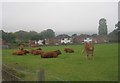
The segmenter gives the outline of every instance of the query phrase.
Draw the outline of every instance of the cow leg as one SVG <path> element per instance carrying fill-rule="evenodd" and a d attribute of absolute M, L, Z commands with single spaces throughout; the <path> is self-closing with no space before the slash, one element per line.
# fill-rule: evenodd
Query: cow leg
<path fill-rule="evenodd" d="M 90 51 L 87 51 L 87 57 L 89 61 L 91 58 L 91 56 Z"/>
<path fill-rule="evenodd" d="M 89 55 L 87 53 L 86 59 L 88 60 L 89 59 Z"/>
<path fill-rule="evenodd" d="M 90 54 L 88 52 L 87 57 L 87 59 L 90 60 Z"/>
<path fill-rule="evenodd" d="M 93 54 L 92 52 L 91 58 L 92 56 L 92 60 L 94 60 Z"/>
<path fill-rule="evenodd" d="M 84 49 L 83 52 L 85 55 L 86 60 L 87 60 L 89 55 L 88 54 Z"/>
<path fill-rule="evenodd" d="M 90 53 L 86 52 L 86 57 L 87 61 L 89 58 L 89 54 Z"/>

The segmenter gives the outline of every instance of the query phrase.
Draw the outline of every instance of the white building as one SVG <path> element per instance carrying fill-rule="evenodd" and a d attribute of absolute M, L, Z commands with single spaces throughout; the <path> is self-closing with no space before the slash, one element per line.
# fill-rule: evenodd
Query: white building
<path fill-rule="evenodd" d="M 92 42 L 92 39 L 88 38 L 84 39 L 84 42 Z"/>
<path fill-rule="evenodd" d="M 38 45 L 43 45 L 43 40 L 38 40 Z"/>
<path fill-rule="evenodd" d="M 61 43 L 68 44 L 69 43 L 73 43 L 72 40 L 72 38 L 63 38 L 62 40 L 61 38 Z"/>

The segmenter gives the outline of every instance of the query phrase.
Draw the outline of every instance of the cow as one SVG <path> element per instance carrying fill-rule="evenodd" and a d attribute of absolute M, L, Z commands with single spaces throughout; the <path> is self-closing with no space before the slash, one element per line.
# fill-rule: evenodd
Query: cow
<path fill-rule="evenodd" d="M 36 50 L 29 50 L 29 53 L 33 54 L 34 53 L 32 52 Z"/>
<path fill-rule="evenodd" d="M 81 54 L 86 53 L 86 58 L 89 59 L 93 58 L 94 47 L 92 42 L 85 42 L 84 44 L 84 48 L 82 52 L 83 53 Z"/>
<path fill-rule="evenodd" d="M 62 54 L 60 50 L 55 50 L 57 51 L 45 52 L 41 54 L 41 58 L 54 58 L 58 57 L 58 55 Z"/>
<path fill-rule="evenodd" d="M 32 54 L 37 55 L 42 55 L 40 54 L 45 53 L 41 50 L 34 50 Z"/>
<path fill-rule="evenodd" d="M 13 52 L 12 55 L 24 55 L 26 53 L 22 50 L 20 50 Z"/>
<path fill-rule="evenodd" d="M 42 50 L 42 48 L 38 48 L 35 50 Z"/>
<path fill-rule="evenodd" d="M 63 50 L 67 53 L 74 53 L 74 50 L 70 48 L 66 48 Z"/>
<path fill-rule="evenodd" d="M 12 55 L 25 55 L 30 52 L 26 50 L 18 50 L 14 52 L 13 51 Z"/>
<path fill-rule="evenodd" d="M 35 50 L 31 53 L 34 55 L 39 55 L 39 52 L 36 50 Z"/>
<path fill-rule="evenodd" d="M 28 54 L 30 52 L 27 50 L 23 50 L 25 54 Z"/>
<path fill-rule="evenodd" d="M 38 50 L 30 50 L 29 52 L 34 55 L 42 55 L 40 54 L 44 52 L 45 51 L 41 50 L 36 49 Z"/>

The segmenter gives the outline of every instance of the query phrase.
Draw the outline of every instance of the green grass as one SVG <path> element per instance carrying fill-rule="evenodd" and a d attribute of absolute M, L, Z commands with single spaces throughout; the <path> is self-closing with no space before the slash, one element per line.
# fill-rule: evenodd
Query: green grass
<path fill-rule="evenodd" d="M 30 54 L 23 56 L 16 56 L 10 54 L 16 49 L 4 49 L 3 52 L 2 57 L 3 63 L 8 65 L 21 71 L 26 75 L 23 79 L 26 80 L 36 80 L 37 77 L 37 73 L 36 72 L 41 68 L 45 70 L 45 80 L 48 81 L 58 81 L 62 80 L 77 81 L 117 81 L 118 79 L 118 44 L 97 44 L 95 45 L 94 60 L 86 60 L 84 55 L 81 55 L 81 50 L 82 52 L 83 45 L 73 45 L 55 46 L 47 46 L 41 47 L 42 49 L 46 51 L 50 51 L 60 49 L 62 53 L 58 58 L 50 58 L 46 59 L 42 58 L 39 56 L 34 56 Z M 65 47 L 69 47 L 74 49 L 75 51 L 75 53 L 68 54 L 63 51 Z M 19 64 L 16 64 L 17 63 Z"/>

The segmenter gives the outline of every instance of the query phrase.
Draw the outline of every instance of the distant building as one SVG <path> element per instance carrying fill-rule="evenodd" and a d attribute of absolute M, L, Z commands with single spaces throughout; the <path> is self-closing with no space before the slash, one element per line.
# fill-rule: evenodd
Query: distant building
<path fill-rule="evenodd" d="M 61 44 L 72 44 L 73 42 L 72 43 L 72 38 L 64 38 L 62 39 L 61 40 Z"/>
<path fill-rule="evenodd" d="M 45 40 L 38 40 L 38 45 L 43 45 L 43 41 Z"/>
<path fill-rule="evenodd" d="M 54 40 L 55 44 L 55 45 L 64 44 L 72 44 L 73 42 L 73 38 L 72 37 L 65 34 L 60 34 L 62 35 L 59 35 L 55 37 L 55 42 Z"/>
<path fill-rule="evenodd" d="M 108 43 L 109 41 L 108 37 L 106 36 L 95 36 L 97 37 L 92 37 L 93 41 L 96 43 Z"/>
<path fill-rule="evenodd" d="M 84 42 L 91 42 L 94 41 L 90 38 L 86 38 L 85 37 Z"/>
<path fill-rule="evenodd" d="M 32 40 L 29 40 L 29 46 L 32 47 L 36 47 L 38 45 L 36 41 Z"/>

